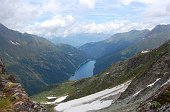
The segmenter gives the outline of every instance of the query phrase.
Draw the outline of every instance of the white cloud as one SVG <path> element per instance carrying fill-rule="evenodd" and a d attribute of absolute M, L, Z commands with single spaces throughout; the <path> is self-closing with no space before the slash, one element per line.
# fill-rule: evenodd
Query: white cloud
<path fill-rule="evenodd" d="M 48 1 L 43 3 L 41 10 L 43 10 L 45 12 L 50 12 L 55 14 L 60 11 L 61 6 L 60 2 L 59 2 L 56 0 L 48 0 Z"/>
<path fill-rule="evenodd" d="M 114 21 L 103 23 L 97 24 L 93 22 L 94 23 L 86 24 L 83 28 L 84 32 L 91 33 L 110 33 L 114 34 L 112 33 L 124 32 L 129 31 L 135 29 L 141 29 L 139 30 L 149 28 L 148 24 L 145 24 L 145 25 L 141 23 L 134 23 L 127 20 L 128 21 L 124 20 L 122 21 Z"/>
<path fill-rule="evenodd" d="M 142 17 L 143 24 L 150 24 L 151 27 L 152 25 L 152 27 L 158 24 L 164 23 L 167 24 L 169 23 L 169 20 L 167 19 L 170 19 L 170 0 L 162 0 L 164 1 L 160 0 L 121 0 L 121 2 L 122 4 L 128 6 L 126 5 L 131 5 L 131 3 L 136 2 L 141 3 L 145 5 L 145 8 L 144 8 L 142 13 L 140 13 L 141 19 Z"/>
<path fill-rule="evenodd" d="M 133 2 L 138 2 L 146 4 L 154 4 L 160 2 L 160 0 L 121 0 L 121 2 L 125 5 L 129 5 Z"/>
<path fill-rule="evenodd" d="M 109 0 L 75 0 L 69 1 L 71 0 L 37 0 L 39 1 L 31 0 L 0 0 L 0 22 L 8 27 L 22 32 L 26 32 L 43 36 L 66 36 L 73 33 L 115 33 L 119 32 L 128 31 L 132 29 L 139 29 L 150 28 L 158 24 L 163 23 L 167 23 L 169 17 L 170 19 L 170 1 L 166 0 L 162 1 L 163 0 L 117 0 L 113 1 Z M 138 2 L 144 4 L 144 6 L 141 6 L 143 10 L 139 10 L 135 11 L 140 13 L 135 15 L 136 19 L 132 18 L 135 8 L 128 8 L 134 2 Z M 126 10 L 123 8 L 127 8 L 127 14 L 123 15 L 124 11 L 122 11 L 121 13 L 121 9 Z M 119 6 L 116 8 L 112 6 Z M 87 9 L 93 9 L 91 10 L 85 10 Z M 111 9 L 117 9 L 116 11 Z M 120 10 L 120 15 L 118 14 Z"/>
<path fill-rule="evenodd" d="M 136 23 L 131 22 L 127 20 L 117 21 L 112 21 L 98 24 L 94 22 L 90 23 L 86 22 L 88 23 L 83 22 L 85 23 L 78 22 L 74 17 L 70 16 L 72 15 L 63 16 L 57 15 L 59 16 L 56 16 L 50 20 L 48 20 L 42 23 L 37 23 L 31 26 L 27 27 L 29 29 L 23 29 L 29 31 L 29 33 L 31 33 L 43 36 L 50 38 L 58 36 L 66 36 L 70 34 L 79 33 L 107 33 L 112 34 L 120 32 L 124 32 L 129 31 L 133 29 L 139 29 L 139 30 L 148 28 L 150 27 L 148 24 Z"/>
<path fill-rule="evenodd" d="M 39 2 L 36 3 L 36 1 L 28 0 L 1 0 L 0 3 L 0 22 L 12 29 L 20 30 L 24 27 L 35 22 L 36 20 L 41 18 L 42 15 L 48 13 L 57 14 L 61 9 L 61 5 L 59 1 L 55 0 L 43 0 Z"/>
<path fill-rule="evenodd" d="M 107 23 L 96 24 L 95 22 L 91 23 L 90 23 L 86 25 L 83 27 L 85 31 L 85 32 L 96 33 L 104 33 L 102 32 L 108 33 L 108 32 L 120 29 L 123 25 L 124 27 L 124 24 L 120 23 L 109 22 Z"/>
<path fill-rule="evenodd" d="M 82 7 L 93 9 L 95 6 L 96 0 L 79 0 L 79 2 L 80 6 L 84 6 Z"/>
<path fill-rule="evenodd" d="M 55 36 L 60 35 L 58 36 L 63 36 L 64 33 L 66 29 L 70 27 L 73 23 L 74 25 L 75 20 L 73 16 L 71 15 L 64 16 L 58 15 L 54 16 L 53 18 L 40 23 L 36 23 L 27 27 L 24 27 L 26 28 L 22 30 L 26 30 L 28 33 L 35 34 L 48 37 L 51 36 Z"/>
<path fill-rule="evenodd" d="M 147 8 L 146 9 L 143 14 L 144 16 L 157 17 L 161 17 L 170 16 L 170 8 L 169 10 L 170 5 L 170 1 L 166 0 L 164 2 L 158 1 L 160 2 L 156 2 L 149 7 Z"/>
<path fill-rule="evenodd" d="M 161 17 L 170 16 L 170 7 L 169 9 L 170 5 L 170 1 L 168 0 L 162 0 L 164 1 L 160 0 L 122 0 L 122 2 L 121 0 L 122 4 L 126 5 L 130 5 L 132 2 L 137 2 L 142 3 L 146 5 L 146 7 L 143 13 L 141 13 L 145 16 L 156 17 Z"/>
<path fill-rule="evenodd" d="M 25 26 L 28 21 L 29 23 L 31 19 L 32 20 L 38 17 L 41 13 L 42 12 L 36 9 L 39 9 L 40 5 L 32 5 L 27 2 L 24 0 L 1 0 L 0 3 L 0 22 L 8 26 L 13 28 L 20 27 L 24 24 Z"/>

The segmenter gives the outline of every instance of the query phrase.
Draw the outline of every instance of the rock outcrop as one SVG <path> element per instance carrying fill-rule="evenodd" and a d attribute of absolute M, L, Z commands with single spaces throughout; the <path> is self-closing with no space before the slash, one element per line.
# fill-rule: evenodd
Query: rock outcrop
<path fill-rule="evenodd" d="M 1 58 L 0 61 L 0 73 L 5 74 L 6 70 L 6 68 Z"/>
<path fill-rule="evenodd" d="M 136 110 L 139 112 L 169 112 L 170 110 L 170 80 L 165 84 L 151 97 L 145 101 L 141 103 L 138 109 Z"/>
<path fill-rule="evenodd" d="M 45 112 L 45 109 L 39 104 L 35 102 L 31 101 L 24 89 L 22 88 L 21 84 L 18 83 L 17 84 L 14 76 L 0 73 L 0 112 Z M 2 71 L 2 66 L 1 69 Z"/>

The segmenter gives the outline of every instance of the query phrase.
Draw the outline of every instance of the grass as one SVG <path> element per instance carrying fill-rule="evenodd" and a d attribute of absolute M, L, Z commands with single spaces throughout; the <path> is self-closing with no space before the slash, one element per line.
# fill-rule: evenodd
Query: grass
<path fill-rule="evenodd" d="M 152 101 L 151 103 L 151 107 L 149 108 L 154 109 L 162 107 L 161 106 L 161 104 L 160 103 L 156 101 Z"/>
<path fill-rule="evenodd" d="M 10 98 L 0 98 L 0 110 L 6 109 L 10 109 L 8 108 L 12 107 L 12 101 L 11 103 Z"/>
<path fill-rule="evenodd" d="M 54 105 L 45 105 L 44 108 L 45 108 L 47 112 L 56 112 L 54 109 Z"/>
<path fill-rule="evenodd" d="M 46 102 L 46 97 L 51 96 L 60 97 L 68 94 L 74 92 L 76 88 L 73 86 L 72 87 L 73 82 L 67 82 L 63 83 L 59 85 L 52 86 L 48 88 L 44 91 L 38 94 L 31 96 L 31 99 L 38 102 Z"/>

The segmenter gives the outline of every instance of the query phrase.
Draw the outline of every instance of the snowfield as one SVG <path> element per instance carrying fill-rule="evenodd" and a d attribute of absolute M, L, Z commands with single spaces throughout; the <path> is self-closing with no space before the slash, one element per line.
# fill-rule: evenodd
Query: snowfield
<path fill-rule="evenodd" d="M 98 92 L 94 94 L 77 99 L 62 103 L 58 104 L 55 108 L 56 111 L 69 112 L 85 112 L 93 110 L 98 110 L 108 107 L 114 102 L 116 101 L 122 92 L 124 92 L 130 83 L 132 81 L 129 81 L 125 83 L 117 86 L 110 89 L 108 89 Z M 111 97 L 113 98 L 108 98 Z"/>

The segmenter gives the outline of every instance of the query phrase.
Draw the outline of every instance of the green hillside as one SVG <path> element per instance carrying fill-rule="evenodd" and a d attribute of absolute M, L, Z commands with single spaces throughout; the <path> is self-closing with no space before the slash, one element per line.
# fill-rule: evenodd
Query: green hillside
<path fill-rule="evenodd" d="M 83 62 L 90 58 L 90 57 L 81 51 L 71 46 L 67 45 L 57 46 L 45 39 L 46 38 L 39 37 L 35 35 L 31 35 L 26 33 L 22 33 L 15 31 L 11 30 L 0 24 L 0 53 L 7 67 L 8 71 L 10 74 L 14 74 L 17 78 L 17 79 L 24 87 L 28 92 L 29 94 L 33 94 L 39 91 L 43 88 L 49 85 L 53 84 L 60 83 L 68 79 Z"/>

